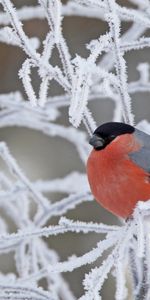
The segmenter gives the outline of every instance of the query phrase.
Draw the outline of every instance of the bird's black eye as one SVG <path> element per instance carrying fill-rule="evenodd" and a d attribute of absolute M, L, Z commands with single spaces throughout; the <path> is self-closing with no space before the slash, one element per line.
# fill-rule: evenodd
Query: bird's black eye
<path fill-rule="evenodd" d="M 114 140 L 116 137 L 116 135 L 110 135 L 109 138 L 110 141 Z"/>
<path fill-rule="evenodd" d="M 106 146 L 112 142 L 116 137 L 117 136 L 113 134 L 111 135 L 110 135 L 104 138 L 103 149 L 105 145 Z"/>

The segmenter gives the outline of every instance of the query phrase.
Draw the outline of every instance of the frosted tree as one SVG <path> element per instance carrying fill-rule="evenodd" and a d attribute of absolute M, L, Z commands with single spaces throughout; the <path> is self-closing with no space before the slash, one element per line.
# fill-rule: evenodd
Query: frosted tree
<path fill-rule="evenodd" d="M 114 0 L 69 0 L 64 4 L 59 0 L 39 0 L 36 6 L 25 6 L 15 9 L 13 2 L 9 0 L 1 0 L 0 26 L 0 42 L 21 48 L 26 57 L 18 73 L 26 94 L 25 100 L 20 91 L 0 95 L 0 127 L 17 126 L 37 130 L 50 137 L 57 136 L 67 140 L 74 145 L 83 164 L 85 164 L 90 150 L 88 143 L 89 136 L 96 127 L 95 119 L 88 107 L 89 101 L 100 100 L 108 98 L 112 100 L 114 104 L 113 120 L 118 121 L 123 120 L 127 123 L 134 124 L 134 115 L 132 109 L 132 95 L 141 92 L 150 92 L 149 67 L 148 63 L 138 63 L 139 80 L 132 82 L 128 82 L 128 72 L 124 54 L 129 51 L 142 49 L 150 47 L 150 38 L 144 35 L 150 26 L 150 4 L 148 0 L 128 0 L 129 7 L 125 7 Z M 128 299 L 128 276 L 132 284 L 132 299 L 150 299 L 150 293 L 149 283 L 150 277 L 150 261 L 149 232 L 150 202 L 143 203 L 139 201 L 132 218 L 118 226 L 72 220 L 66 218 L 64 214 L 84 201 L 93 201 L 85 174 L 73 172 L 62 178 L 47 181 L 40 179 L 35 182 L 31 182 L 21 169 L 4 141 L 0 141 L 0 155 L 8 170 L 1 170 L 0 177 L 0 207 L 8 218 L 0 217 L 0 254 L 8 254 L 13 253 L 16 266 L 16 273 L 0 274 L 0 299 L 65 300 L 71 300 L 76 299 L 62 273 L 72 271 L 87 264 L 91 264 L 91 270 L 85 277 L 83 283 L 84 293 L 79 300 L 96 300 L 101 299 L 101 292 L 104 283 L 110 273 L 114 276 L 116 283 L 115 300 Z M 72 57 L 63 34 L 63 19 L 74 16 L 99 19 L 108 23 L 108 31 L 95 40 L 91 40 L 85 47 L 90 51 L 86 59 L 74 53 Z M 49 247 L 47 241 L 54 235 L 62 235 L 67 232 L 87 234 L 91 232 L 104 234 L 104 239 L 100 240 L 94 248 L 80 256 L 73 256 L 65 261 L 59 261 L 58 253 Z M 24 30 L 23 21 L 35 19 L 46 19 L 49 29 L 45 38 L 42 42 L 36 37 L 29 38 Z M 68 107 L 70 126 L 64 126 L 59 123 L 59 116 L 63 107 Z M 65 192 L 67 196 L 52 204 L 46 194 Z M 61 87 L 63 92 L 55 96 L 50 96 L 51 84 L 55 80 Z M 32 82 L 32 74 L 35 70 L 41 79 L 38 93 L 35 92 Z M 93 268 L 92 264 L 108 249 L 110 250 L 103 263 Z M 150 124 L 144 119 L 137 126 L 150 134 Z M 55 67 L 52 62 L 53 52 L 57 49 L 61 63 Z M 8 230 L 7 221 L 9 217 L 16 224 L 16 231 L 12 233 Z M 125 33 L 120 32 L 122 21 L 132 23 Z M 47 221 L 51 220 L 54 215 L 60 219 L 58 223 L 46 226 Z M 46 279 L 47 289 L 41 288 L 39 282 L 42 278 Z M 33 218 L 29 214 L 33 202 L 36 207 L 36 211 Z M 82 131 L 78 128 L 83 121 L 86 130 Z"/>

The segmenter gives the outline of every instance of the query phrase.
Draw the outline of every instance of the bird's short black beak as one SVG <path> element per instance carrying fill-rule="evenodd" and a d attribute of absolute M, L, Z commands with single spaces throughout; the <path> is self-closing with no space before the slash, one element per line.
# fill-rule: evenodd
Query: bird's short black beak
<path fill-rule="evenodd" d="M 104 143 L 105 143 L 104 139 L 99 136 L 95 134 L 92 134 L 94 135 L 90 138 L 89 143 L 91 145 L 95 148 L 93 149 L 99 150 L 103 148 L 104 147 Z"/>

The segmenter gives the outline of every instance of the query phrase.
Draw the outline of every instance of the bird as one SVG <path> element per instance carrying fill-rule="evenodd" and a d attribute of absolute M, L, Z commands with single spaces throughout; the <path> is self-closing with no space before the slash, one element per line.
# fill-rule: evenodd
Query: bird
<path fill-rule="evenodd" d="M 99 204 L 118 217 L 125 219 L 131 218 L 138 201 L 146 201 L 150 199 L 150 135 L 128 124 L 119 122 L 109 122 L 101 125 L 95 130 L 89 141 L 93 148 L 88 158 L 86 167 L 88 180 L 92 193 Z"/>

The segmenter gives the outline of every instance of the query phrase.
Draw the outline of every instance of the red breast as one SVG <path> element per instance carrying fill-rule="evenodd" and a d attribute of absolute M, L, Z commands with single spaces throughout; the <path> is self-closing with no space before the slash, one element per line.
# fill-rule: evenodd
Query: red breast
<path fill-rule="evenodd" d="M 150 199 L 150 184 L 148 175 L 142 168 L 138 167 L 135 163 L 131 161 L 128 155 L 131 151 L 132 152 L 138 151 L 141 147 L 139 143 L 135 138 L 133 134 L 125 134 L 119 136 L 112 142 L 103 149 L 99 151 L 93 149 L 89 157 L 87 164 L 87 172 L 90 186 L 92 192 L 96 199 L 101 205 L 114 214 L 121 217 L 125 218 L 131 215 L 136 204 L 140 200 L 144 201 Z"/>

